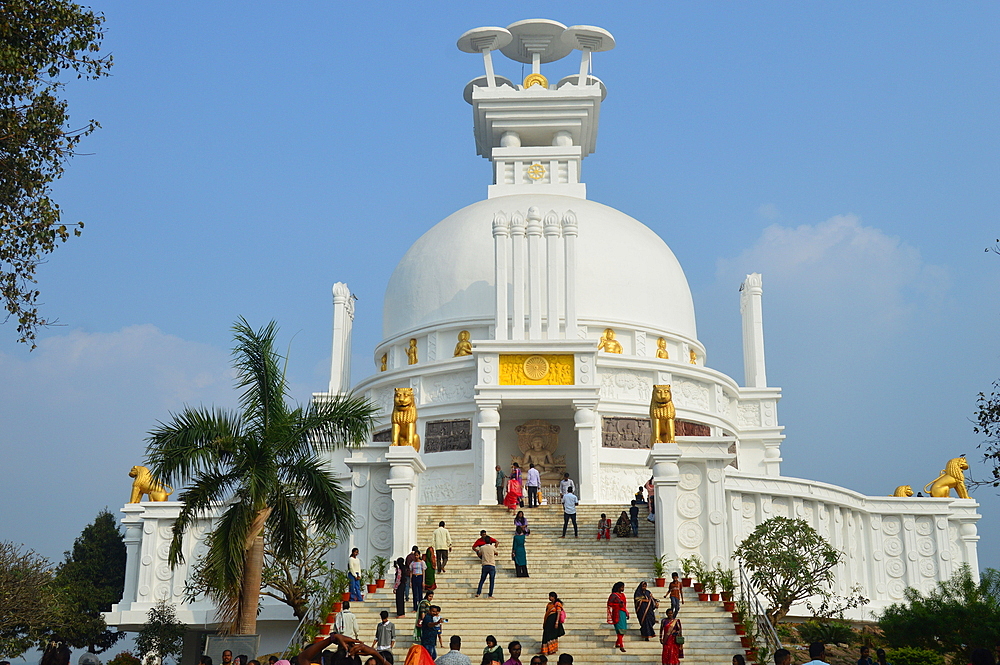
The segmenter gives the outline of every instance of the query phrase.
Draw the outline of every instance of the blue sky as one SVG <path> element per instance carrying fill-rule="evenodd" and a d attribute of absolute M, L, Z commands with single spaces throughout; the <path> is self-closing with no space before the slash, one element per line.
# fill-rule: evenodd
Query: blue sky
<path fill-rule="evenodd" d="M 67 222 L 85 221 L 85 235 L 58 249 L 39 273 L 45 312 L 63 324 L 43 331 L 34 353 L 17 344 L 11 323 L 0 328 L 0 447 L 4 454 L 0 534 L 56 559 L 103 506 L 116 511 L 129 496 L 128 468 L 142 461 L 145 432 L 184 404 L 236 405 L 228 362 L 231 324 L 241 315 L 257 326 L 275 318 L 291 346 L 290 374 L 297 399 L 328 385 L 332 283 L 346 280 L 359 297 L 354 339 L 354 378 L 373 371 L 371 352 L 381 335 L 381 297 L 395 263 L 422 232 L 455 210 L 485 197 L 491 165 L 475 153 L 463 85 L 481 73 L 481 59 L 457 51 L 455 41 L 466 29 L 538 16 L 605 27 L 617 38 L 617 49 L 594 56 L 594 71 L 608 86 L 597 150 L 583 164 L 589 197 L 625 211 L 653 228 L 671 246 L 689 277 L 709 364 L 743 381 L 737 287 L 750 270 L 764 275 L 764 320 L 769 382 L 785 389 L 778 416 L 786 428 L 783 472 L 880 495 L 900 484 L 924 485 L 956 454 L 979 458 L 971 422 L 977 393 L 999 378 L 1000 257 L 983 252 L 1000 234 L 999 4 L 984 2 L 948 3 L 503 3 L 161 3 L 107 2 L 94 5 L 107 16 L 106 49 L 116 57 L 112 77 L 67 88 L 73 120 L 98 119 L 104 127 L 86 140 L 55 190 Z M 981 489 L 980 564 L 1000 567 L 1000 501 L 990 488 Z M 520 66 L 498 56 L 497 73 L 520 79 Z M 576 69 L 570 57 L 545 69 L 558 78 Z"/>

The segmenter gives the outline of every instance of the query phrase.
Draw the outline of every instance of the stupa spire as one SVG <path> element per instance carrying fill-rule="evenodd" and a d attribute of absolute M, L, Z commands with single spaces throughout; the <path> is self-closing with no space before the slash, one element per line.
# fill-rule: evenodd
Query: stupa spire
<path fill-rule="evenodd" d="M 494 182 L 489 188 L 488 198 L 521 193 L 547 193 L 586 198 L 586 188 L 580 177 L 581 159 L 595 150 L 600 104 L 607 94 L 604 84 L 590 73 L 592 53 L 613 49 L 616 41 L 606 29 L 590 26 L 567 26 L 548 19 L 532 19 L 516 22 L 506 27 L 481 27 L 466 32 L 458 40 L 458 48 L 465 52 L 483 54 L 486 75 L 473 80 L 465 88 L 464 99 L 473 106 L 477 153 L 494 163 Z M 531 71 L 520 85 L 494 73 L 492 53 L 497 50 L 511 60 L 531 65 Z M 557 61 L 569 55 L 574 49 L 582 52 L 579 71 L 551 84 L 542 72 L 541 65 Z"/>

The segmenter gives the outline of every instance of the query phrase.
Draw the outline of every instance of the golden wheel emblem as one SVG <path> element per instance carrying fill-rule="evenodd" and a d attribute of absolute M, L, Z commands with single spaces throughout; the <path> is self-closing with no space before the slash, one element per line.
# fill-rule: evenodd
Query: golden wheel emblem
<path fill-rule="evenodd" d="M 548 89 L 548 82 L 545 76 L 539 73 L 533 73 L 524 78 L 523 87 L 526 89 L 534 85 L 539 85 L 544 88 Z"/>
<path fill-rule="evenodd" d="M 549 363 L 545 358 L 539 355 L 534 355 L 527 358 L 522 365 L 522 369 L 525 375 L 532 380 L 541 380 L 548 374 L 549 368 Z"/>
<path fill-rule="evenodd" d="M 527 168 L 527 174 L 529 178 L 536 181 L 541 179 L 545 176 L 546 170 L 542 164 L 538 163 L 534 163 Z"/>

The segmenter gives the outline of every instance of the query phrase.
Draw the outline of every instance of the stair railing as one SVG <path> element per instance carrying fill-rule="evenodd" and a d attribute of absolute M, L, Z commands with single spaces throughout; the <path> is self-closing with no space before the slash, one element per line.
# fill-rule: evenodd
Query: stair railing
<path fill-rule="evenodd" d="M 288 655 L 293 644 L 297 641 L 301 641 L 303 627 L 307 620 L 314 620 L 317 612 L 320 610 L 324 600 L 323 594 L 315 594 L 315 598 L 309 605 L 303 617 L 298 623 L 281 655 L 281 659 L 285 659 Z"/>
<path fill-rule="evenodd" d="M 758 592 L 751 580 L 740 558 L 736 557 L 739 573 L 739 579 L 741 599 L 745 601 L 750 608 L 750 612 L 758 628 L 758 632 L 763 638 L 771 654 L 783 647 L 775 629 L 767 615 L 766 609 L 760 601 Z"/>

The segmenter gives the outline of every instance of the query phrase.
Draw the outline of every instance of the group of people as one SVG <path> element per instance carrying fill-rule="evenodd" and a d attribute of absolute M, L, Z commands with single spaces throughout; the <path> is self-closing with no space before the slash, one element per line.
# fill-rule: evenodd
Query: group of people
<path fill-rule="evenodd" d="M 509 476 L 504 473 L 500 465 L 495 466 L 497 501 L 498 505 L 504 505 L 512 513 L 519 508 L 525 507 L 524 498 L 527 494 L 529 508 L 541 506 L 541 474 L 534 464 L 530 463 L 525 477 L 519 463 L 513 462 L 511 467 Z M 560 485 L 560 499 L 568 493 L 575 493 L 575 484 L 568 473 L 564 473 Z"/>
<path fill-rule="evenodd" d="M 671 601 L 671 606 L 659 623 L 659 640 L 662 645 L 661 660 L 662 665 L 678 665 L 683 655 L 684 640 L 681 623 L 678 617 L 680 604 L 683 600 L 679 577 L 675 572 L 667 596 Z M 633 598 L 636 619 L 639 623 L 640 634 L 644 640 L 648 641 L 657 634 L 657 622 L 655 610 L 659 607 L 659 602 L 648 588 L 646 581 L 641 581 L 635 590 Z M 615 648 L 625 654 L 624 636 L 628 628 L 629 614 L 624 582 L 619 581 L 614 585 L 607 602 L 607 622 L 613 626 L 616 636 Z"/>

